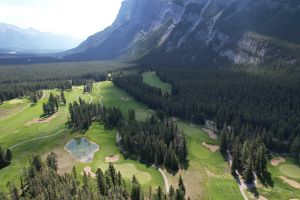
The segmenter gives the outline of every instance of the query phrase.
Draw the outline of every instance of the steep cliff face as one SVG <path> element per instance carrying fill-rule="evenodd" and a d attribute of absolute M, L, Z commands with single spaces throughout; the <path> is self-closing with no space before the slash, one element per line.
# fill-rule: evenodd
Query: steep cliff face
<path fill-rule="evenodd" d="M 272 61 L 276 58 L 281 61 L 292 63 L 297 62 L 297 58 L 300 54 L 300 2 L 295 0 L 183 0 L 124 0 L 119 15 L 111 27 L 90 37 L 78 47 L 68 52 L 67 59 L 112 59 L 116 58 L 135 59 L 145 62 L 154 62 L 169 63 L 173 62 L 180 63 L 200 63 L 215 62 L 227 60 L 234 63 L 247 64 L 257 64 Z"/>

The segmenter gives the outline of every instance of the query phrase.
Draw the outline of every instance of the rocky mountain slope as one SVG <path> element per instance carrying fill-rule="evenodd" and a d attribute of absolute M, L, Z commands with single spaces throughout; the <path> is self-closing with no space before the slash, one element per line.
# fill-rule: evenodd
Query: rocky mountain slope
<path fill-rule="evenodd" d="M 76 60 L 113 59 L 117 58 L 134 59 L 149 63 L 153 62 L 168 63 L 202 63 L 224 61 L 240 64 L 257 64 L 267 62 L 283 62 L 291 64 L 297 63 L 300 55 L 300 2 L 296 0 L 124 0 L 118 16 L 113 24 L 105 30 L 90 37 L 76 48 L 65 53 L 65 58 Z"/>
<path fill-rule="evenodd" d="M 20 28 L 13 25 L 0 23 L 0 48 L 3 51 L 7 50 L 10 51 L 20 51 L 25 52 L 29 51 L 31 52 L 40 51 L 44 52 L 50 50 L 50 51 L 57 50 L 64 50 L 76 47 L 79 43 L 78 40 L 74 39 L 69 36 L 64 35 L 60 35 L 47 32 L 43 32 L 36 30 L 32 28 L 26 29 Z"/>

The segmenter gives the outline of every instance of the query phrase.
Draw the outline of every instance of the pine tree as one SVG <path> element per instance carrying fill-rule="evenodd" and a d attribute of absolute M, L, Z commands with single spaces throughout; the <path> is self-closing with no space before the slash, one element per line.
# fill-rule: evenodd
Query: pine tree
<path fill-rule="evenodd" d="M 290 148 L 290 152 L 294 154 L 296 159 L 297 164 L 300 164 L 300 157 L 299 159 L 300 155 L 300 135 L 296 135 L 298 136 L 294 139 L 294 141 L 291 146 Z"/>
<path fill-rule="evenodd" d="M 245 168 L 243 172 L 243 177 L 246 183 L 253 183 L 254 179 L 253 168 L 253 163 L 251 157 L 249 157 L 246 162 L 245 164 Z"/>
<path fill-rule="evenodd" d="M 105 180 L 104 175 L 101 169 L 98 169 L 96 173 L 97 182 L 97 186 L 100 194 L 104 196 L 105 195 L 107 195 L 106 183 Z"/>
<path fill-rule="evenodd" d="M 47 161 L 47 166 L 54 170 L 55 171 L 59 170 L 58 169 L 58 165 L 57 156 L 54 152 L 52 152 L 47 156 L 46 163 Z"/>
<path fill-rule="evenodd" d="M 176 192 L 176 200 L 185 200 L 185 195 L 183 191 L 179 189 L 177 189 Z"/>
<path fill-rule="evenodd" d="M 130 194 L 131 200 L 141 200 L 142 198 L 141 186 L 135 176 L 134 175 L 132 179 L 131 192 L 131 196 Z"/>
<path fill-rule="evenodd" d="M 7 185 L 9 189 L 10 195 L 12 200 L 19 200 L 20 198 L 18 191 L 18 190 L 14 184 L 10 182 L 8 182 Z"/>
<path fill-rule="evenodd" d="M 32 163 L 36 170 L 39 172 L 41 171 L 43 167 L 43 163 L 40 156 L 39 155 L 35 155 L 33 158 Z"/>
<path fill-rule="evenodd" d="M 178 183 L 178 188 L 181 190 L 185 193 L 186 191 L 186 189 L 182 178 L 181 175 L 180 175 Z"/>
<path fill-rule="evenodd" d="M 168 197 L 169 200 L 175 200 L 176 196 L 176 193 L 172 185 L 171 185 L 169 190 Z"/>
<path fill-rule="evenodd" d="M 157 189 L 157 191 L 156 198 L 154 199 L 159 200 L 163 200 L 164 196 L 163 192 L 161 187 L 159 186 Z"/>
<path fill-rule="evenodd" d="M 10 149 L 7 149 L 5 156 L 5 159 L 7 163 L 10 163 L 13 157 L 12 153 Z"/>
<path fill-rule="evenodd" d="M 221 142 L 220 143 L 220 150 L 221 154 L 225 157 L 227 156 L 227 145 L 226 136 L 224 132 L 223 131 L 220 137 Z"/>
<path fill-rule="evenodd" d="M 65 95 L 63 91 L 61 91 L 61 97 L 60 97 L 63 104 L 64 105 L 66 105 L 66 100 Z"/>

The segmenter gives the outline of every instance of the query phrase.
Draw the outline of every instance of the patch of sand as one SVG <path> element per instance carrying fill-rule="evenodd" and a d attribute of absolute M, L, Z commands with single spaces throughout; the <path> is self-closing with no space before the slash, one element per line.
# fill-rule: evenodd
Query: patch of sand
<path fill-rule="evenodd" d="M 81 174 L 84 175 L 84 172 L 88 175 L 89 175 L 93 178 L 97 177 L 96 176 L 96 174 L 91 171 L 91 167 L 90 166 L 86 166 L 85 168 L 84 166 L 84 171 L 83 170 Z"/>
<path fill-rule="evenodd" d="M 280 176 L 280 177 L 284 182 L 288 184 L 292 187 L 297 188 L 295 189 L 300 189 L 300 183 L 296 181 L 283 176 Z"/>
<path fill-rule="evenodd" d="M 129 101 L 131 99 L 127 97 L 121 97 L 120 99 L 123 101 Z"/>
<path fill-rule="evenodd" d="M 29 125 L 41 123 L 47 123 L 58 117 L 61 113 L 56 113 L 50 116 L 51 117 L 43 118 L 36 118 L 30 121 L 25 124 L 26 125 L 28 126 Z"/>
<path fill-rule="evenodd" d="M 75 166 L 78 162 L 69 154 L 62 148 L 58 148 L 53 150 L 50 152 L 54 152 L 57 156 L 58 166 L 58 173 L 62 175 L 62 174 L 67 173 L 68 173 L 72 170 L 73 166 Z M 42 157 L 43 160 L 46 160 L 47 156 L 51 153 L 49 152 L 45 154 Z"/>
<path fill-rule="evenodd" d="M 261 195 L 260 194 L 258 200 L 269 200 L 267 198 Z"/>
<path fill-rule="evenodd" d="M 296 198 L 291 198 L 293 199 L 288 199 L 291 200 L 300 200 Z"/>
<path fill-rule="evenodd" d="M 12 104 L 18 104 L 23 103 L 23 100 L 21 99 L 15 99 L 11 100 L 7 103 Z"/>
<path fill-rule="evenodd" d="M 113 163 L 119 161 L 120 157 L 121 156 L 117 154 L 115 155 L 106 157 L 105 160 L 106 162 Z"/>
<path fill-rule="evenodd" d="M 209 149 L 211 152 L 215 152 L 219 150 L 221 148 L 217 145 L 211 145 L 204 142 L 202 142 L 202 145 Z"/>
<path fill-rule="evenodd" d="M 271 164 L 274 166 L 278 166 L 280 163 L 285 162 L 285 159 L 282 157 L 279 157 L 275 158 L 271 160 Z"/>
<path fill-rule="evenodd" d="M 205 128 L 202 128 L 203 131 L 206 132 L 211 139 L 217 139 L 218 137 L 214 132 L 213 130 Z"/>

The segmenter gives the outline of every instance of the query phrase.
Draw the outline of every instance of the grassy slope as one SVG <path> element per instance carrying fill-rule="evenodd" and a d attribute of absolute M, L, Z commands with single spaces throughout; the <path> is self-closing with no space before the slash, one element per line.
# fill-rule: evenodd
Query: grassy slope
<path fill-rule="evenodd" d="M 189 150 L 190 167 L 187 173 L 183 173 L 183 176 L 187 176 L 191 186 L 186 184 L 188 189 L 192 187 L 195 181 L 190 181 L 191 179 L 202 178 L 202 180 L 197 183 L 206 188 L 206 190 L 198 193 L 208 199 L 241 199 L 240 192 L 239 192 L 235 181 L 230 177 L 228 165 L 223 160 L 219 153 L 212 153 L 199 144 L 203 142 L 214 144 L 218 144 L 218 141 L 209 138 L 206 134 L 201 131 L 199 126 L 192 124 L 192 126 L 179 120 L 178 125 L 185 133 L 188 138 Z M 280 176 L 286 176 L 286 172 L 282 173 L 283 168 L 288 164 L 292 164 L 292 168 L 288 166 L 289 172 L 287 173 L 297 173 L 299 169 L 294 165 L 292 159 L 286 158 L 287 163 L 282 163 L 278 166 L 274 167 L 269 162 L 268 169 L 271 174 L 274 182 L 274 187 L 265 187 L 259 183 L 258 188 L 259 194 L 270 200 L 300 198 L 300 190 L 291 187 L 285 183 L 280 178 Z M 159 87 L 161 81 L 160 80 L 156 83 L 150 83 L 157 81 L 158 77 L 145 81 L 144 82 L 152 86 Z M 199 171 L 204 172 L 206 167 L 211 172 L 209 177 L 204 174 L 200 177 Z M 297 181 L 300 183 L 300 178 L 288 176 L 287 177 Z M 250 199 L 255 199 L 252 195 L 248 194 Z M 192 175 L 187 174 L 189 171 L 193 171 Z M 148 78 L 156 75 L 152 73 Z M 169 175 L 169 179 L 175 179 L 170 176 Z M 145 74 L 142 75 L 145 79 Z"/>
<path fill-rule="evenodd" d="M 200 126 L 179 120 L 177 122 L 178 127 L 183 130 L 188 140 L 189 158 L 189 167 L 187 171 L 182 171 L 175 176 L 168 174 L 168 178 L 173 185 L 176 186 L 179 175 L 182 175 L 187 189 L 187 194 L 193 199 L 242 199 L 242 197 L 235 181 L 231 176 L 229 172 L 229 167 L 222 157 L 218 152 L 213 153 L 202 145 L 202 142 L 213 144 L 218 144 L 220 141 L 209 138 L 207 134 L 202 131 Z M 171 91 L 171 85 L 164 83 L 157 77 L 155 72 L 147 72 L 143 74 L 144 83 L 154 87 L 158 87 L 162 89 L 162 91 Z"/>
<path fill-rule="evenodd" d="M 0 145 L 7 148 L 19 142 L 29 139 L 53 134 L 60 130 L 66 128 L 65 124 L 68 116 L 68 106 L 61 107 L 59 111 L 60 115 L 56 118 L 47 123 L 41 124 L 33 124 L 29 126 L 25 124 L 33 119 L 38 118 L 42 113 L 42 103 L 46 101 L 51 91 L 44 91 L 46 95 L 44 99 L 40 100 L 37 105 L 28 107 L 17 115 L 13 113 L 4 117 L 8 119 L 0 121 Z M 66 160 L 62 160 L 68 172 L 74 164 L 77 166 L 79 173 L 88 164 L 82 164 L 72 159 L 64 150 L 64 146 L 70 139 L 82 136 L 82 134 L 67 129 L 55 137 L 28 142 L 13 149 L 13 160 L 11 165 L 5 168 L 0 170 L 0 189 L 5 190 L 7 181 L 19 182 L 18 177 L 24 167 L 33 154 L 40 154 L 43 158 L 52 151 L 59 152 L 58 156 L 66 156 Z M 97 142 L 100 146 L 100 150 L 95 154 L 95 158 L 93 162 L 89 164 L 94 172 L 99 167 L 104 169 L 108 166 L 105 162 L 105 157 L 116 154 L 121 154 L 118 148 L 115 144 L 115 131 L 104 130 L 102 125 L 95 123 L 84 136 L 89 137 L 92 141 Z M 102 95 L 106 106 L 115 106 L 122 105 L 123 114 L 127 113 L 127 109 L 131 108 L 139 110 L 138 118 L 141 120 L 148 116 L 149 112 L 148 108 L 142 105 L 137 103 L 132 99 L 123 103 L 120 98 L 127 95 L 115 87 L 110 82 L 96 83 L 92 94 L 93 102 L 99 101 Z M 144 186 L 154 186 L 163 185 L 163 179 L 157 170 L 151 167 L 148 168 L 136 161 L 128 160 L 127 161 L 122 155 L 120 161 L 116 163 L 116 168 L 122 172 L 124 177 L 130 179 L 134 173 Z M 72 92 L 66 92 L 66 98 L 69 103 L 75 101 L 80 97 L 89 102 L 91 97 L 86 94 L 82 94 L 84 87 L 75 87 Z M 8 109 L 6 101 L 0 108 L 1 109 Z M 26 107 L 28 101 L 23 100 L 25 103 L 21 106 Z M 59 91 L 53 91 L 53 93 L 59 94 Z"/>
<path fill-rule="evenodd" d="M 280 176 L 285 176 L 296 181 L 300 183 L 300 178 L 290 177 L 281 172 L 280 168 L 285 165 L 289 164 L 293 165 L 294 163 L 293 159 L 286 157 L 285 156 L 286 162 L 282 163 L 277 166 L 272 166 L 269 162 L 268 166 L 268 170 L 271 174 L 272 176 L 272 180 L 274 183 L 274 187 L 265 187 L 260 184 L 258 187 L 258 192 L 262 195 L 271 200 L 283 199 L 287 199 L 300 198 L 300 190 L 298 189 L 293 188 L 286 183 L 281 180 Z"/>
<path fill-rule="evenodd" d="M 158 77 L 157 78 L 156 72 L 146 72 L 141 75 L 143 75 L 143 79 L 144 83 L 145 83 L 153 87 L 161 88 L 162 92 L 164 93 L 169 92 L 167 93 L 171 93 L 171 85 L 167 83 L 162 82 Z"/>

